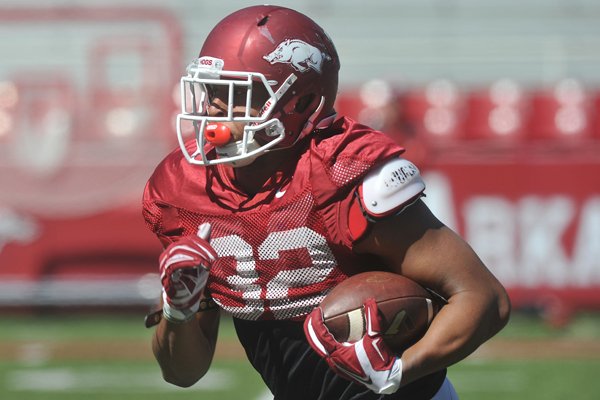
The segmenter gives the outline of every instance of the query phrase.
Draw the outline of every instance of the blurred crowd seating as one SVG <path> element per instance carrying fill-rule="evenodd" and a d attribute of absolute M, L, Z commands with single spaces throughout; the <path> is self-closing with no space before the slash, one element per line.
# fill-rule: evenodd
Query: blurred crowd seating
<path fill-rule="evenodd" d="M 380 80 L 373 80 L 357 88 L 342 90 L 338 98 L 337 111 L 392 135 L 402 142 L 418 138 L 430 148 L 441 148 L 453 144 L 483 143 L 487 146 L 531 143 L 544 144 L 552 143 L 564 146 L 581 145 L 590 141 L 600 141 L 600 89 L 588 88 L 576 79 L 566 78 L 550 86 L 540 87 L 526 87 L 511 79 L 500 79 L 485 87 L 461 87 L 446 79 L 435 80 L 420 87 L 401 88 Z"/>

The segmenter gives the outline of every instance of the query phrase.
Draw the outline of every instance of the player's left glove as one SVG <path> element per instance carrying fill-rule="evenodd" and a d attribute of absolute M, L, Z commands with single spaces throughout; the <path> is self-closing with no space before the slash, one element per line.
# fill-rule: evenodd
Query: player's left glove
<path fill-rule="evenodd" d="M 210 267 L 217 257 L 217 252 L 209 245 L 210 229 L 210 224 L 206 223 L 200 226 L 197 235 L 186 236 L 168 246 L 162 253 L 159 259 L 160 278 L 162 283 L 163 311 L 163 317 L 172 322 L 184 322 L 191 319 L 195 313 L 199 310 L 201 293 L 207 281 Z"/>
<path fill-rule="evenodd" d="M 304 331 L 310 345 L 320 356 L 324 358 L 332 369 L 341 376 L 362 384 L 378 394 L 388 394 L 396 392 L 399 388 L 402 375 L 402 362 L 400 358 L 393 354 L 386 344 L 382 340 L 376 302 L 372 299 L 367 299 L 364 305 L 367 331 L 361 339 L 355 342 L 338 342 L 324 324 L 322 311 L 318 306 L 307 317 L 304 324 Z"/>

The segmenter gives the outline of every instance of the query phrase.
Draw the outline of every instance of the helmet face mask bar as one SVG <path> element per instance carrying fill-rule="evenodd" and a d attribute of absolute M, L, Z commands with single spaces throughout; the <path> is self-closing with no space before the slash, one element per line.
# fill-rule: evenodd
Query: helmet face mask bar
<path fill-rule="evenodd" d="M 289 84 L 281 86 L 275 93 L 264 75 L 256 72 L 222 71 L 223 61 L 204 56 L 193 61 L 187 68 L 188 75 L 181 78 L 181 111 L 177 118 L 177 132 L 179 144 L 187 161 L 193 164 L 206 166 L 224 163 L 228 163 L 237 167 L 247 165 L 260 155 L 277 145 L 286 136 L 283 126 L 277 118 L 269 118 L 279 99 L 295 79 L 293 75 L 288 78 Z M 207 140 L 204 133 L 209 123 L 234 122 L 244 123 L 243 139 L 215 148 L 219 157 L 215 159 L 209 159 L 204 151 Z M 214 93 L 226 93 L 222 100 L 226 107 L 225 115 L 209 116 L 208 111 Z M 184 137 L 184 126 L 186 122 L 193 125 L 197 148 L 192 154 L 186 149 Z M 263 89 L 269 96 L 258 113 L 252 107 L 253 96 L 258 88 Z M 273 139 L 262 145 L 256 141 L 255 135 L 256 131 L 264 131 L 267 136 Z"/>

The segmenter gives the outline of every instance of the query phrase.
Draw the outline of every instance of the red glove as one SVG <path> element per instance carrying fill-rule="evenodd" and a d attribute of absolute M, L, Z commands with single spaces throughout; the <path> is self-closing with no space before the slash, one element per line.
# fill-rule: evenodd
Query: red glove
<path fill-rule="evenodd" d="M 217 257 L 217 252 L 209 245 L 210 229 L 210 224 L 206 223 L 200 226 L 197 235 L 186 236 L 168 246 L 162 253 L 159 259 L 159 266 L 163 300 L 163 317 L 172 322 L 184 322 L 191 319 L 199 309 L 200 295 L 205 286 L 211 265 Z"/>
<path fill-rule="evenodd" d="M 402 360 L 392 353 L 381 337 L 377 306 L 373 298 L 365 300 L 364 308 L 367 331 L 361 339 L 353 343 L 337 341 L 324 324 L 322 311 L 318 306 L 307 317 L 304 323 L 304 331 L 310 345 L 329 365 L 335 372 L 344 377 L 362 384 L 378 394 L 390 394 L 398 390 L 402 375 Z"/>

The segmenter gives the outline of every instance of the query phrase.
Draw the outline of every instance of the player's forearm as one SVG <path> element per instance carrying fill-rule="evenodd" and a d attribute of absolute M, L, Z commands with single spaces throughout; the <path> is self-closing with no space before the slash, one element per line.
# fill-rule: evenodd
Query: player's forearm
<path fill-rule="evenodd" d="M 216 331 L 211 327 L 206 331 L 201 328 L 196 319 L 182 324 L 174 324 L 164 320 L 158 325 L 152 343 L 153 353 L 162 371 L 163 377 L 167 382 L 183 387 L 191 386 L 206 374 L 212 361 L 216 339 Z M 215 337 L 209 337 L 213 331 Z"/>
<path fill-rule="evenodd" d="M 406 384 L 435 371 L 454 364 L 468 356 L 487 340 L 497 333 L 507 323 L 510 305 L 504 292 L 500 287 L 498 292 L 490 292 L 486 293 L 465 291 L 452 296 L 449 300 L 449 304 L 444 307 L 433 321 L 426 335 L 412 347 L 406 350 L 402 356 L 404 370 L 402 384 Z"/>

